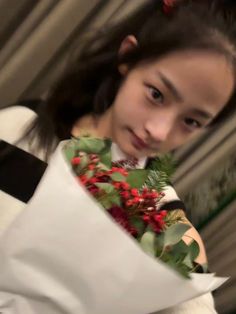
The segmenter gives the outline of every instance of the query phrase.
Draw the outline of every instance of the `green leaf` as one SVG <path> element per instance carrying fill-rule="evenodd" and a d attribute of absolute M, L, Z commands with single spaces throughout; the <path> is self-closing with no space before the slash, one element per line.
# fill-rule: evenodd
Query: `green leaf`
<path fill-rule="evenodd" d="M 66 143 L 64 147 L 63 148 L 64 154 L 66 158 L 70 163 L 72 159 L 75 155 L 75 150 L 74 145 L 72 141 L 71 141 L 67 143 Z"/>
<path fill-rule="evenodd" d="M 104 197 L 100 196 L 102 197 L 98 198 L 98 201 L 102 204 L 105 209 L 108 209 L 116 205 L 117 206 L 121 206 L 121 202 L 119 194 L 118 195 L 117 191 L 113 191 L 115 192 L 108 194 Z"/>
<path fill-rule="evenodd" d="M 182 238 L 186 231 L 192 227 L 188 225 L 183 223 L 177 223 L 173 225 L 172 225 L 165 230 L 164 235 L 164 246 L 173 245 L 179 242 Z"/>
<path fill-rule="evenodd" d="M 99 169 L 99 170 L 108 171 L 111 169 L 104 164 L 100 162 L 99 162 L 97 166 Z"/>
<path fill-rule="evenodd" d="M 189 253 L 191 257 L 191 260 L 194 261 L 196 259 L 200 252 L 199 243 L 198 245 L 197 241 L 193 240 L 189 246 Z"/>
<path fill-rule="evenodd" d="M 153 256 L 155 256 L 155 237 L 156 237 L 154 232 L 149 231 L 144 233 L 140 241 L 140 244 L 143 250 L 147 253 Z"/>
<path fill-rule="evenodd" d="M 75 156 L 75 152 L 74 152 L 73 148 L 67 148 L 65 151 L 65 156 L 68 161 L 71 162 L 72 158 Z"/>
<path fill-rule="evenodd" d="M 78 168 L 78 170 L 85 168 L 88 164 L 89 163 L 89 159 L 87 155 L 83 155 L 81 158 L 80 163 L 77 168 Z"/>
<path fill-rule="evenodd" d="M 194 267 L 192 261 L 191 254 L 187 254 L 184 259 L 183 261 L 183 265 L 184 264 L 191 269 Z"/>
<path fill-rule="evenodd" d="M 141 188 L 144 184 L 146 180 L 148 175 L 148 171 L 144 169 L 135 169 L 137 170 L 133 170 L 129 171 L 129 173 L 126 180 L 130 185 L 133 188 Z"/>
<path fill-rule="evenodd" d="M 136 229 L 138 233 L 138 237 L 142 236 L 145 229 L 145 225 L 143 221 L 140 217 L 136 217 L 134 216 L 130 218 L 131 225 L 134 226 L 135 230 Z"/>
<path fill-rule="evenodd" d="M 168 265 L 170 265 L 168 266 L 176 271 L 185 278 L 188 279 L 190 278 L 189 273 L 189 269 L 183 264 L 178 264 L 175 262 L 170 258 L 166 260 L 162 260 Z"/>
<path fill-rule="evenodd" d="M 104 149 L 108 147 L 108 145 L 111 145 L 111 142 L 103 139 L 90 137 L 81 137 L 78 142 L 77 144 L 77 148 L 80 152 L 81 151 L 85 152 L 89 154 L 92 153 L 97 154 L 101 153 Z"/>
<path fill-rule="evenodd" d="M 164 235 L 163 231 L 160 235 L 159 233 L 158 236 L 156 238 L 156 245 L 157 247 L 162 249 L 164 246 Z"/>
<path fill-rule="evenodd" d="M 121 206 L 121 200 L 119 195 L 114 195 L 112 199 L 113 205 Z"/>
<path fill-rule="evenodd" d="M 107 149 L 103 150 L 103 152 L 101 152 L 99 158 L 102 164 L 104 164 L 106 167 L 111 168 L 111 162 L 112 164 L 111 160 L 112 156 L 111 158 L 111 152 L 110 147 Z"/>
<path fill-rule="evenodd" d="M 126 177 L 122 175 L 122 174 L 118 172 L 115 172 L 113 173 L 109 176 L 113 179 L 112 180 L 119 182 L 125 181 Z"/>
<path fill-rule="evenodd" d="M 172 246 L 170 251 L 171 257 L 172 255 L 175 260 L 182 260 L 186 257 L 189 252 L 189 248 L 187 244 L 182 240 L 179 241 L 179 242 Z"/>
<path fill-rule="evenodd" d="M 87 178 L 89 178 L 89 179 L 93 177 L 94 173 L 94 171 L 92 170 L 88 170 L 86 173 Z"/>
<path fill-rule="evenodd" d="M 115 189 L 113 185 L 109 183 L 95 183 L 95 185 L 104 191 L 108 194 L 115 192 Z"/>

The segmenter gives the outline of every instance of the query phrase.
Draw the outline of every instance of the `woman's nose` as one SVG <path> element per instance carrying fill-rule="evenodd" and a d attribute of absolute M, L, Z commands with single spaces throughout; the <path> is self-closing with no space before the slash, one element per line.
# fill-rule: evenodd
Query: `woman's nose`
<path fill-rule="evenodd" d="M 172 115 L 161 115 L 158 117 L 151 117 L 147 122 L 145 128 L 147 133 L 150 138 L 156 142 L 164 142 L 172 131 L 174 127 L 175 123 L 175 117 Z"/>

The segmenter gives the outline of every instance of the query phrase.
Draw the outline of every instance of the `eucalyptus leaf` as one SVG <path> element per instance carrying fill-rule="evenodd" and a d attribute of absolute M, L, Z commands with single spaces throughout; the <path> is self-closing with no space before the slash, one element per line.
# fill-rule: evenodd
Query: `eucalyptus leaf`
<path fill-rule="evenodd" d="M 112 155 L 111 157 L 111 152 L 110 147 L 109 149 L 105 149 L 102 153 L 101 151 L 99 158 L 102 164 L 103 164 L 107 167 L 110 168 L 111 166 L 111 161 Z"/>
<path fill-rule="evenodd" d="M 112 199 L 108 197 L 100 200 L 99 201 L 104 208 L 107 209 L 111 208 L 113 205 Z"/>
<path fill-rule="evenodd" d="M 78 150 L 85 152 L 89 154 L 92 153 L 97 154 L 99 153 L 106 148 L 107 143 L 102 139 L 90 137 L 81 137 L 78 142 L 77 146 Z"/>
<path fill-rule="evenodd" d="M 169 265 L 170 268 L 175 270 L 176 271 L 182 276 L 187 279 L 189 279 L 190 278 L 189 273 L 189 269 L 183 264 L 177 264 L 171 259 L 168 260 L 164 262 L 168 265 Z"/>
<path fill-rule="evenodd" d="M 121 173 L 117 172 L 115 172 L 110 175 L 110 176 L 112 179 L 113 180 L 118 182 L 122 182 L 125 181 L 125 175 L 124 177 Z"/>
<path fill-rule="evenodd" d="M 66 158 L 70 163 L 72 159 L 75 155 L 75 152 L 73 148 L 69 147 L 66 149 L 65 150 L 65 154 Z"/>
<path fill-rule="evenodd" d="M 64 147 L 64 153 L 66 158 L 70 163 L 72 159 L 75 155 L 75 152 L 74 147 L 67 145 Z"/>
<path fill-rule="evenodd" d="M 86 173 L 86 177 L 89 179 L 93 177 L 94 173 L 94 171 L 92 170 L 88 170 Z"/>
<path fill-rule="evenodd" d="M 130 222 L 132 226 L 135 226 L 133 227 L 137 230 L 138 234 L 138 237 L 142 235 L 145 229 L 145 225 L 143 221 L 140 217 L 136 217 L 134 216 L 130 218 Z"/>
<path fill-rule="evenodd" d="M 112 196 L 112 204 L 114 205 L 121 206 L 121 199 L 119 194 L 115 191 L 113 195 Z"/>
<path fill-rule="evenodd" d="M 183 223 L 177 223 L 172 225 L 165 230 L 164 237 L 164 246 L 173 245 L 177 243 L 181 240 L 183 236 L 186 232 L 188 230 L 192 227 L 188 225 Z"/>
<path fill-rule="evenodd" d="M 159 248 L 163 248 L 164 246 L 164 233 L 159 234 L 156 238 L 156 246 Z"/>
<path fill-rule="evenodd" d="M 148 231 L 149 232 L 145 232 L 141 238 L 140 243 L 141 246 L 144 251 L 149 254 L 153 256 L 155 256 L 155 237 L 156 237 L 154 232 Z"/>
<path fill-rule="evenodd" d="M 99 170 L 108 171 L 111 169 L 104 164 L 100 162 L 99 162 L 97 166 L 99 169 Z"/>
<path fill-rule="evenodd" d="M 173 260 L 177 263 L 182 262 L 189 253 L 189 249 L 188 244 L 187 246 L 183 240 L 180 240 L 179 242 L 174 245 L 170 247 L 169 253 L 172 257 Z"/>
<path fill-rule="evenodd" d="M 113 185 L 109 183 L 95 183 L 96 186 L 103 190 L 108 194 L 109 194 L 115 191 L 115 189 Z"/>
<path fill-rule="evenodd" d="M 189 251 L 189 246 L 182 240 L 179 241 L 179 242 L 172 246 L 171 250 L 171 254 L 174 255 L 184 254 L 187 255 Z"/>
<path fill-rule="evenodd" d="M 194 261 L 196 259 L 200 252 L 199 243 L 198 245 L 197 241 L 193 240 L 189 246 L 189 251 L 192 261 Z"/>
<path fill-rule="evenodd" d="M 87 155 L 83 155 L 80 160 L 80 164 L 78 165 L 78 169 L 82 169 L 86 167 L 88 164 L 89 163 L 89 159 Z"/>
<path fill-rule="evenodd" d="M 121 204 L 121 202 L 119 194 L 118 195 L 117 191 L 115 191 L 111 193 L 106 195 L 106 197 L 101 197 L 99 198 L 99 202 L 102 204 L 105 209 L 108 209 L 114 206 L 120 206 Z"/>
<path fill-rule="evenodd" d="M 193 269 L 194 266 L 193 266 L 191 254 L 189 254 L 191 253 L 187 254 L 183 261 L 183 265 L 184 264 L 191 269 Z"/>
<path fill-rule="evenodd" d="M 141 188 L 144 184 L 148 176 L 148 170 L 142 169 L 137 169 L 129 171 L 129 173 L 126 180 L 130 185 L 133 188 Z"/>

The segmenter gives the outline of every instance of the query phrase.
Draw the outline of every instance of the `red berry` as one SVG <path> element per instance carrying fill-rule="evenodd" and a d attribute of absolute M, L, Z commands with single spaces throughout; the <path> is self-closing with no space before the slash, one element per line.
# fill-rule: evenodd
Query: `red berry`
<path fill-rule="evenodd" d="M 157 198 L 158 197 L 158 193 L 156 192 L 152 192 L 152 198 Z"/>
<path fill-rule="evenodd" d="M 90 164 L 89 166 L 88 164 L 88 169 L 90 170 L 94 170 L 95 166 L 94 164 Z"/>
<path fill-rule="evenodd" d="M 138 189 L 134 188 L 132 188 L 131 191 L 131 195 L 136 196 L 138 196 L 139 192 L 138 194 Z"/>
<path fill-rule="evenodd" d="M 167 210 L 161 210 L 160 213 L 161 216 L 164 217 L 167 215 Z"/>
<path fill-rule="evenodd" d="M 135 237 L 139 234 L 138 233 L 137 230 L 133 227 L 131 227 L 130 230 L 131 235 Z"/>
<path fill-rule="evenodd" d="M 96 177 L 93 177 L 89 179 L 89 183 L 93 184 L 99 181 L 98 180 Z"/>
<path fill-rule="evenodd" d="M 124 176 L 128 176 L 128 173 L 125 169 L 121 168 L 120 171 L 120 173 Z"/>
<path fill-rule="evenodd" d="M 150 220 L 150 216 L 149 215 L 145 215 L 142 217 L 143 221 L 148 223 Z"/>
<path fill-rule="evenodd" d="M 74 157 L 74 159 L 73 157 L 71 161 L 72 165 L 76 165 L 80 164 L 81 160 L 81 158 L 79 157 Z"/>
<path fill-rule="evenodd" d="M 128 199 L 130 197 L 130 193 L 127 191 L 122 191 L 120 194 L 123 198 Z"/>
<path fill-rule="evenodd" d="M 154 219 L 156 222 L 160 222 L 162 220 L 162 216 L 160 214 L 156 214 L 154 215 Z"/>
<path fill-rule="evenodd" d="M 130 185 L 126 182 L 121 182 L 121 187 L 125 190 L 126 190 L 130 189 Z"/>
<path fill-rule="evenodd" d="M 81 182 L 84 184 L 86 184 L 88 180 L 87 176 L 86 175 L 82 175 L 79 177 Z"/>
<path fill-rule="evenodd" d="M 133 201 L 132 200 L 129 200 L 126 202 L 126 206 L 129 207 L 133 205 Z"/>
<path fill-rule="evenodd" d="M 140 202 L 140 198 L 138 197 L 134 197 L 133 199 L 133 203 L 136 204 Z"/>
<path fill-rule="evenodd" d="M 116 167 L 112 167 L 111 170 L 112 174 L 113 172 L 117 172 L 118 169 L 120 169 Z"/>
<path fill-rule="evenodd" d="M 120 189 L 121 183 L 119 182 L 114 182 L 113 185 L 116 189 Z"/>

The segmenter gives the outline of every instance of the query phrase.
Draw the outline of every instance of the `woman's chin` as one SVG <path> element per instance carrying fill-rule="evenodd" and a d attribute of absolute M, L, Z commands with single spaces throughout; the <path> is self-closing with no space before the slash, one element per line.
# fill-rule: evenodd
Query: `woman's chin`
<path fill-rule="evenodd" d="M 120 145 L 118 144 L 122 152 L 128 157 L 133 158 L 138 158 L 136 159 L 147 157 L 151 154 L 149 154 L 143 150 L 139 150 L 136 148 L 130 143 L 129 145 L 127 142 L 125 146 L 123 143 Z"/>

